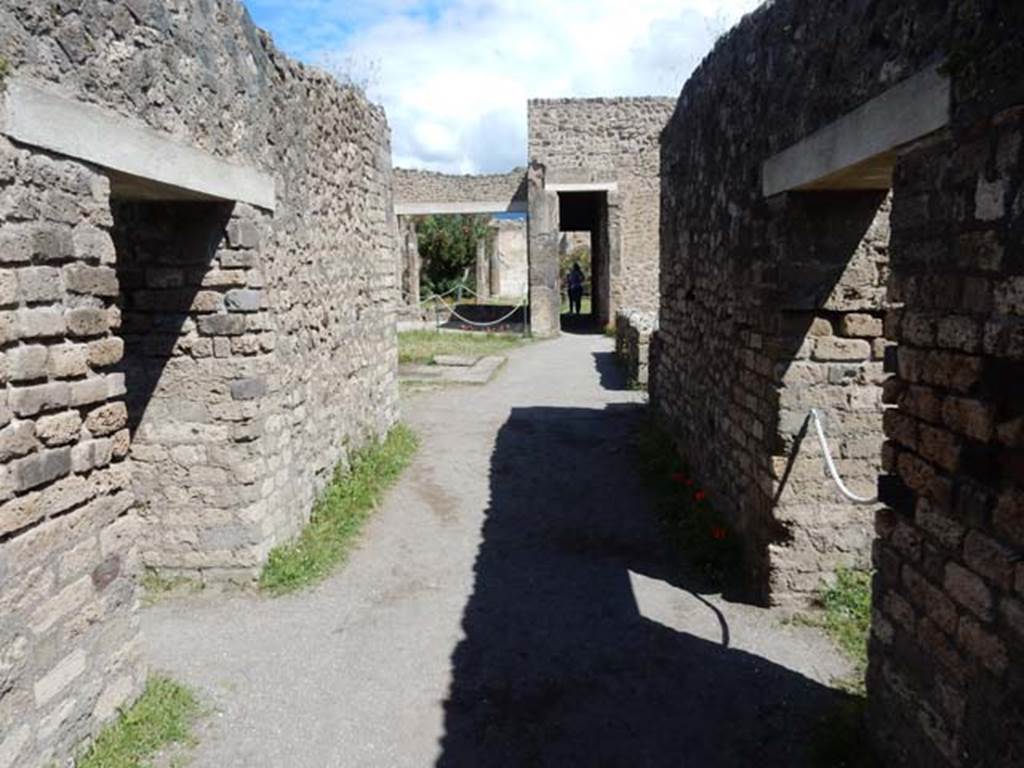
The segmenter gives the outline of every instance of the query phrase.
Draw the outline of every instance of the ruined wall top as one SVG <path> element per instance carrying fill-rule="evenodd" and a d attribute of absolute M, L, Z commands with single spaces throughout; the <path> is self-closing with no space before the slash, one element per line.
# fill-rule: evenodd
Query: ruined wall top
<path fill-rule="evenodd" d="M 616 168 L 624 174 L 632 168 L 644 176 L 656 176 L 658 165 L 658 136 L 675 108 L 675 99 L 656 97 L 622 97 L 618 98 L 562 99 L 532 99 L 528 104 L 529 142 L 529 159 L 547 166 L 549 181 L 611 181 L 617 177 Z"/>
<path fill-rule="evenodd" d="M 459 175 L 420 170 L 395 168 L 393 183 L 396 204 L 400 207 L 413 205 L 450 204 L 465 204 L 470 207 L 474 204 L 482 204 L 482 208 L 497 211 L 525 207 L 525 168 L 516 168 L 505 174 Z M 496 203 L 505 203 L 500 207 L 492 207 Z M 442 213 L 448 211 L 438 210 L 433 212 Z M 431 212 L 424 208 L 423 213 Z"/>
<path fill-rule="evenodd" d="M 88 3 L 88 12 L 78 12 L 76 3 L 44 3 L 27 0 L 0 4 L 0 54 L 17 77 L 30 79 L 81 102 L 91 103 L 168 135 L 176 141 L 237 162 L 268 168 L 283 162 L 294 167 L 321 162 L 322 158 L 302 157 L 293 139 L 296 134 L 325 130 L 327 121 L 319 120 L 320 127 L 302 128 L 311 116 L 309 104 L 318 103 L 317 116 L 335 109 L 353 116 L 346 127 L 362 138 L 388 133 L 384 112 L 355 88 L 343 86 L 327 74 L 290 59 L 275 48 L 269 35 L 255 26 L 239 0 L 178 0 L 174 2 L 128 3 L 110 0 Z"/>

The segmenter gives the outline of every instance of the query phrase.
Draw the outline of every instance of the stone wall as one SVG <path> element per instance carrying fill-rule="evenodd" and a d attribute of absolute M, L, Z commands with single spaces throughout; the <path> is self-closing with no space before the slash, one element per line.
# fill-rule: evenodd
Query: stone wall
<path fill-rule="evenodd" d="M 613 319 L 617 306 L 656 311 L 658 303 L 659 194 L 659 135 L 675 108 L 675 98 L 598 98 L 594 99 L 530 99 L 528 110 L 530 162 L 544 166 L 546 184 L 617 183 L 617 191 L 607 194 L 610 213 L 609 231 L 614 232 L 616 241 L 610 249 L 607 317 Z"/>
<path fill-rule="evenodd" d="M 0 378 L 4 386 L 0 418 L 0 766 L 44 765 L 64 758 L 140 689 L 144 671 L 135 649 L 135 580 L 143 566 L 210 580 L 250 580 L 271 547 L 298 531 L 332 468 L 353 448 L 386 431 L 396 419 L 395 247 L 388 131 L 383 112 L 354 91 L 283 57 L 234 0 L 184 0 L 175 4 L 98 2 L 82 6 L 18 1 L 0 7 L 0 52 L 17 79 L 101 108 L 180 143 L 270 173 L 277 183 L 276 211 L 211 200 L 170 200 L 182 193 L 105 172 L 102 168 L 0 139 Z"/>
<path fill-rule="evenodd" d="M 525 169 L 517 168 L 505 174 L 457 175 L 418 170 L 395 168 L 393 178 L 395 204 L 425 204 L 491 202 L 517 203 L 521 206 L 525 206 Z"/>
<path fill-rule="evenodd" d="M 885 765 L 1016 765 L 1023 759 L 1022 725 L 1021 538 L 1020 344 L 1021 136 L 1022 9 L 1005 3 L 855 2 L 841 5 L 779 0 L 752 13 L 722 39 L 683 89 L 677 109 L 662 138 L 661 323 L 652 353 L 652 400 L 715 502 L 744 540 L 754 584 L 763 599 L 800 599 L 836 565 L 863 563 L 869 535 L 861 507 L 844 504 L 828 483 L 807 414 L 812 406 L 821 409 L 840 471 L 863 494 L 881 463 L 880 503 L 876 523 L 874 609 L 868 684 L 872 731 Z M 790 191 L 765 200 L 760 184 L 763 161 L 914 74 L 940 62 L 953 83 L 950 126 L 896 153 L 891 191 Z M 889 409 L 879 413 L 879 384 Z"/>

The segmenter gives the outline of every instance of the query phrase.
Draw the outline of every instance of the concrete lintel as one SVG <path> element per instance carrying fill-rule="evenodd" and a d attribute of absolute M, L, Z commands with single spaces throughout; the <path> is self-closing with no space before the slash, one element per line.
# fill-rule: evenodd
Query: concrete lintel
<path fill-rule="evenodd" d="M 618 191 L 618 182 L 591 182 L 569 183 L 554 183 L 545 185 L 545 189 L 549 191 L 561 193 L 584 192 L 599 192 L 604 191 L 613 193 Z"/>
<path fill-rule="evenodd" d="M 276 205 L 274 178 L 251 167 L 231 164 L 204 151 L 174 142 L 153 129 L 135 124 L 126 118 L 97 106 L 83 103 L 50 93 L 25 80 L 12 79 L 7 82 L 0 119 L 0 132 L 21 143 L 87 162 L 139 179 L 152 181 L 181 191 L 183 198 L 194 192 L 197 197 L 239 201 L 273 211 Z"/>
<path fill-rule="evenodd" d="M 950 118 L 951 88 L 949 79 L 941 75 L 935 67 L 912 76 L 802 140 L 766 160 L 762 168 L 763 193 L 766 197 L 789 190 L 804 189 L 887 188 L 890 177 L 880 165 L 885 157 L 874 163 L 868 161 L 888 154 L 888 163 L 895 162 L 892 150 L 947 126 Z M 855 166 L 870 170 L 870 179 L 861 174 L 845 172 Z"/>
<path fill-rule="evenodd" d="M 395 202 L 395 215 L 424 215 L 435 214 L 439 215 L 450 214 L 502 213 L 506 212 L 517 213 L 527 213 L 527 202 L 515 200 L 511 201 L 476 201 L 425 203 L 417 202 Z"/>

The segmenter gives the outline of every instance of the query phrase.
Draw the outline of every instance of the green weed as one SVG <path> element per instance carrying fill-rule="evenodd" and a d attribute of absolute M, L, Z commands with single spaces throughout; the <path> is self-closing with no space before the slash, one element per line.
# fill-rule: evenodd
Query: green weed
<path fill-rule="evenodd" d="M 431 364 L 437 355 L 485 356 L 504 353 L 521 346 L 530 340 L 520 335 L 501 333 L 441 333 L 434 331 L 410 331 L 399 333 L 399 363 Z"/>
<path fill-rule="evenodd" d="M 271 553 L 259 581 L 261 589 L 275 595 L 294 591 L 323 579 L 346 558 L 364 525 L 386 489 L 393 484 L 410 461 L 418 445 L 418 439 L 412 431 L 403 425 L 397 425 L 383 441 L 374 444 L 353 455 L 347 472 L 339 467 L 315 505 L 309 523 L 295 541 L 276 548 Z"/>
<path fill-rule="evenodd" d="M 123 712 L 119 719 L 102 730 L 92 745 L 76 762 L 77 768 L 140 768 L 148 764 L 148 759 L 164 748 L 174 744 L 193 744 L 192 726 L 200 713 L 200 707 L 191 690 L 165 677 L 156 676 L 150 678 L 142 695 L 133 705 Z"/>

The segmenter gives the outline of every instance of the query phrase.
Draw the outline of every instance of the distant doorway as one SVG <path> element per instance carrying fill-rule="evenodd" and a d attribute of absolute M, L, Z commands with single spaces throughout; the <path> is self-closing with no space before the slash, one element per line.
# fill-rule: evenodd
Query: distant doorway
<path fill-rule="evenodd" d="M 607 192 L 559 192 L 559 283 L 562 296 L 561 327 L 564 332 L 599 332 L 610 320 L 608 281 Z M 575 265 L 579 266 L 582 276 L 582 294 L 579 312 L 571 311 L 569 292 L 572 271 Z"/>

